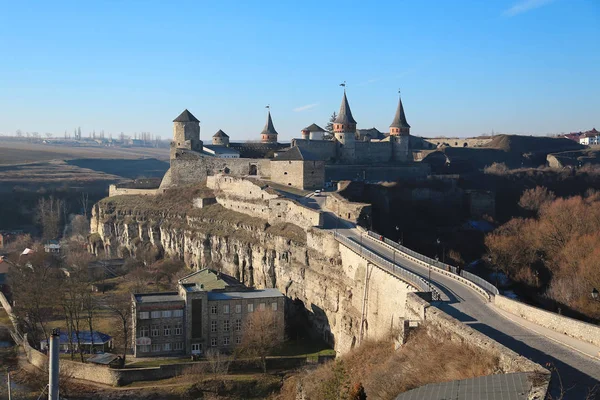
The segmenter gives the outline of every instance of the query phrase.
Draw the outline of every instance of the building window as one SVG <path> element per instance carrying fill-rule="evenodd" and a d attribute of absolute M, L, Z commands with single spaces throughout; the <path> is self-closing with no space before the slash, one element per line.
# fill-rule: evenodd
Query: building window
<path fill-rule="evenodd" d="M 151 335 L 154 336 L 159 336 L 159 326 L 157 325 L 153 325 L 151 328 Z"/>
<path fill-rule="evenodd" d="M 238 344 L 238 345 L 242 343 L 242 338 L 241 336 L 237 336 L 236 339 L 236 344 Z"/>
<path fill-rule="evenodd" d="M 182 324 L 177 324 L 174 329 L 174 334 L 177 335 L 181 335 L 182 333 Z"/>
<path fill-rule="evenodd" d="M 166 311 L 162 311 L 162 318 L 170 318 L 172 314 L 171 310 L 164 310 Z"/>
<path fill-rule="evenodd" d="M 277 302 L 273 302 L 271 305 L 272 311 L 277 311 Z"/>
<path fill-rule="evenodd" d="M 265 309 L 265 303 L 260 303 L 259 305 L 259 309 L 260 311 L 264 311 Z"/>
<path fill-rule="evenodd" d="M 230 338 L 227 336 L 223 338 L 223 344 L 224 346 L 228 346 L 230 343 Z"/>
<path fill-rule="evenodd" d="M 217 345 L 217 338 L 213 338 L 215 337 L 211 338 L 211 345 L 212 347 L 216 347 Z"/>
<path fill-rule="evenodd" d="M 248 312 L 251 313 L 254 311 L 254 305 L 252 304 L 248 304 L 247 307 Z"/>
<path fill-rule="evenodd" d="M 139 346 L 138 347 L 140 352 L 144 352 L 145 353 L 150 352 L 150 345 L 141 345 Z"/>
<path fill-rule="evenodd" d="M 166 351 L 171 351 L 171 343 L 164 343 L 163 346 L 163 350 Z"/>
<path fill-rule="evenodd" d="M 200 352 L 201 350 L 201 344 L 197 343 L 191 345 L 191 351 L 194 352 Z"/>
<path fill-rule="evenodd" d="M 160 352 L 161 350 L 161 345 L 159 344 L 152 344 L 152 352 Z"/>
<path fill-rule="evenodd" d="M 223 313 L 225 314 L 229 314 L 230 308 L 231 307 L 227 304 L 225 305 L 223 305 Z"/>
<path fill-rule="evenodd" d="M 235 312 L 239 314 L 241 313 L 241 304 L 237 304 L 235 307 Z"/>
<path fill-rule="evenodd" d="M 150 313 L 148 312 L 140 312 L 139 315 L 139 319 L 149 319 L 150 317 Z"/>
<path fill-rule="evenodd" d="M 183 317 L 183 310 L 174 310 L 173 313 L 173 317 Z"/>
<path fill-rule="evenodd" d="M 230 328 L 230 321 L 228 320 L 224 320 L 223 323 L 223 331 L 228 332 Z"/>
<path fill-rule="evenodd" d="M 149 331 L 149 327 L 147 326 L 141 326 L 139 330 L 139 337 L 148 337 Z"/>
<path fill-rule="evenodd" d="M 183 349 L 183 342 L 175 342 L 173 346 L 173 350 L 178 351 L 184 350 Z"/>
<path fill-rule="evenodd" d="M 161 316 L 161 311 L 152 311 L 151 314 L 151 318 L 160 318 Z"/>
<path fill-rule="evenodd" d="M 215 320 L 211 321 L 211 332 L 217 332 L 217 322 L 218 321 Z"/>
<path fill-rule="evenodd" d="M 164 336 L 169 336 L 171 332 L 171 328 L 170 325 L 164 325 L 164 330 L 163 328 L 164 334 Z"/>
<path fill-rule="evenodd" d="M 235 322 L 235 330 L 237 331 L 241 331 L 241 319 L 236 319 Z"/>
<path fill-rule="evenodd" d="M 216 305 L 212 305 L 211 308 L 211 314 L 217 314 L 217 307 Z"/>

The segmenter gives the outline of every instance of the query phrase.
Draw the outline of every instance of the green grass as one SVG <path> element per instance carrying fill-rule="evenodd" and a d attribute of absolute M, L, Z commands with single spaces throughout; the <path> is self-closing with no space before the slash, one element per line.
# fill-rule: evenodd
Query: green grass
<path fill-rule="evenodd" d="M 189 357 L 183 357 L 179 358 L 175 358 L 153 359 L 143 359 L 133 361 L 129 358 L 125 368 L 145 368 L 158 367 L 161 365 L 175 364 L 186 363 L 192 363 L 191 358 Z"/>
<path fill-rule="evenodd" d="M 307 339 L 293 340 L 285 341 L 282 346 L 274 351 L 271 355 L 275 357 L 283 357 L 306 356 L 311 358 L 321 356 L 335 356 L 336 354 L 335 350 L 331 348 L 323 342 L 306 338 Z"/>

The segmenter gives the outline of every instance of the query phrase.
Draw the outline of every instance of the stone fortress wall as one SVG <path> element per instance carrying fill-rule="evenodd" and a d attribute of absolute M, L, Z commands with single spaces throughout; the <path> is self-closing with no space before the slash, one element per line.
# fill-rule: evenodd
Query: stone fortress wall
<path fill-rule="evenodd" d="M 271 224 L 282 223 L 290 223 L 306 229 L 323 226 L 323 217 L 321 212 L 307 207 L 291 199 L 280 195 L 263 182 L 223 175 L 215 175 L 207 177 L 207 186 L 215 191 L 216 201 L 224 207 L 250 216 L 263 218 Z"/>
<path fill-rule="evenodd" d="M 451 147 L 480 147 L 492 141 L 494 136 L 479 136 L 481 137 L 470 138 L 448 137 L 437 137 L 431 138 L 423 137 L 422 139 L 426 142 L 431 144 L 435 147 L 441 145 L 445 145 Z"/>

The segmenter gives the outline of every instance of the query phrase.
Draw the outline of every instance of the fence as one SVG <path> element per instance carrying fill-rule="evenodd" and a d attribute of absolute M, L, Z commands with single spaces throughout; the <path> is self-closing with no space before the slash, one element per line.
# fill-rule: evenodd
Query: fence
<path fill-rule="evenodd" d="M 400 252 L 404 253 L 423 262 L 431 265 L 457 274 L 458 270 L 456 267 L 443 263 L 438 260 L 432 259 L 424 255 L 403 246 L 372 231 L 367 231 L 369 236 L 378 240 L 383 239 L 384 243 L 394 248 Z M 460 276 L 472 282 L 486 291 L 495 295 L 499 294 L 498 290 L 495 286 L 478 276 L 467 271 L 461 270 L 460 272 Z"/>
<path fill-rule="evenodd" d="M 422 277 L 396 264 L 389 261 L 374 253 L 352 239 L 343 236 L 336 232 L 335 231 L 334 236 L 340 243 L 342 243 L 371 262 L 378 267 L 387 271 L 393 275 L 408 282 L 422 291 L 432 293 L 432 300 L 441 300 L 441 297 L 438 291 L 433 287 Z"/>

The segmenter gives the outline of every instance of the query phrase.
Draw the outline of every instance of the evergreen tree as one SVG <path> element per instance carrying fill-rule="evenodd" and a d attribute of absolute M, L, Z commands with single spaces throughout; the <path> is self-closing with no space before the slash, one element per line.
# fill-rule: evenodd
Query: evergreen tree
<path fill-rule="evenodd" d="M 325 130 L 329 133 L 333 133 L 333 124 L 335 120 L 337 117 L 337 113 L 334 111 L 329 120 L 326 126 Z"/>

